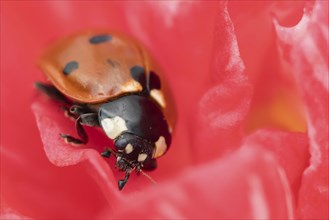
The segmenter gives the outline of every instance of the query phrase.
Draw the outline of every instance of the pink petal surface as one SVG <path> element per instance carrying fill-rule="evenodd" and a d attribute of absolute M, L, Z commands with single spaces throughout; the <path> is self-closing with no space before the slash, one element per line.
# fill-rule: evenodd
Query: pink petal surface
<path fill-rule="evenodd" d="M 204 87 L 206 88 L 202 95 L 198 104 L 197 113 L 189 117 L 198 119 L 190 122 L 194 139 L 193 146 L 196 154 L 197 160 L 202 162 L 217 158 L 221 155 L 237 148 L 239 145 L 243 136 L 243 122 L 249 109 L 249 105 L 252 97 L 252 88 L 244 71 L 244 65 L 240 58 L 236 40 L 233 28 L 227 9 L 226 3 L 222 2 L 218 8 L 218 12 L 215 22 L 215 29 L 212 63 L 209 70 L 208 79 Z M 204 148 L 211 148 L 211 152 L 210 150 Z"/>
<path fill-rule="evenodd" d="M 272 219 L 276 218 L 281 219 L 293 219 L 293 207 L 289 188 L 286 177 L 284 173 L 270 154 L 263 150 L 246 146 L 231 155 L 215 161 L 187 170 L 174 180 L 158 186 L 158 189 L 153 189 L 146 193 L 141 200 L 137 203 L 132 204 L 130 200 L 123 204 L 121 209 L 116 210 L 115 218 L 122 218 L 189 219 L 242 219 Z"/>
<path fill-rule="evenodd" d="M 329 204 L 329 198 L 328 189 L 329 185 L 328 176 L 328 156 L 329 140 L 328 136 L 329 132 L 328 125 L 329 118 L 328 113 L 328 90 L 329 86 L 328 69 L 328 1 L 317 1 L 313 8 L 312 13 L 305 14 L 302 20 L 296 27 L 290 28 L 285 28 L 278 25 L 276 26 L 281 45 L 285 52 L 283 55 L 287 57 L 289 63 L 295 71 L 295 76 L 299 84 L 299 88 L 305 105 L 307 114 L 308 134 L 310 145 L 310 151 L 311 155 L 310 166 L 305 170 L 301 187 L 298 206 L 298 216 L 305 219 L 314 218 L 323 219 L 328 218 L 329 214 L 328 208 Z"/>
<path fill-rule="evenodd" d="M 303 13 L 303 6 L 306 1 L 256 1 L 228 1 L 228 9 L 233 23 L 241 57 L 245 65 L 245 73 L 249 78 L 253 86 L 253 95 L 246 121 L 246 132 L 252 132 L 260 128 L 269 127 L 293 131 L 305 132 L 306 128 L 302 103 L 299 96 L 296 83 L 289 68 L 287 68 L 280 57 L 277 45 L 277 39 L 273 22 L 273 18 L 277 18 L 284 25 L 294 25 L 299 21 Z"/>
<path fill-rule="evenodd" d="M 245 138 L 244 143 L 246 145 L 260 148 L 265 149 L 271 152 L 285 172 L 293 194 L 295 203 L 297 202 L 299 190 L 301 185 L 301 181 L 302 175 L 305 169 L 309 164 L 309 160 L 310 156 L 308 150 L 309 145 L 307 135 L 303 133 L 291 132 L 286 132 L 278 130 L 268 129 L 261 129 L 256 132 L 252 134 Z"/>
<path fill-rule="evenodd" d="M 14 211 L 9 208 L 5 208 L 5 205 L 3 204 L 2 203 L 1 208 L 0 219 L 9 219 L 24 220 L 28 220 L 33 218 L 28 217 Z"/>

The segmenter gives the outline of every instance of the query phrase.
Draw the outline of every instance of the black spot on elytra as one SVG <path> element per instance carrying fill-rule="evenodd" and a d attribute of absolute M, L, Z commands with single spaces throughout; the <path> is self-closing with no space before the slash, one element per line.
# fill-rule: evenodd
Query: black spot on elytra
<path fill-rule="evenodd" d="M 137 66 L 133 66 L 130 70 L 131 75 L 133 79 L 141 84 L 143 88 L 143 91 L 146 87 L 146 80 L 145 69 L 143 67 L 136 65 Z"/>
<path fill-rule="evenodd" d="M 93 36 L 93 37 L 89 39 L 89 42 L 92 44 L 97 44 L 109 41 L 112 39 L 112 36 L 107 34 L 101 34 L 103 35 L 99 35 Z"/>
<path fill-rule="evenodd" d="M 66 64 L 63 70 L 64 75 L 68 75 L 73 71 L 79 68 L 79 65 L 77 61 L 70 61 L 70 62 Z"/>
<path fill-rule="evenodd" d="M 161 87 L 161 81 L 159 77 L 155 72 L 151 71 L 149 77 L 149 88 L 150 90 L 155 89 L 160 89 Z"/>

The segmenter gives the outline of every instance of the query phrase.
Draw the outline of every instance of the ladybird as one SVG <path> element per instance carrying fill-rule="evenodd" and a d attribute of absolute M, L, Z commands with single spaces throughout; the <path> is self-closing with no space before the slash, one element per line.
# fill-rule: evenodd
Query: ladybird
<path fill-rule="evenodd" d="M 40 58 L 38 64 L 51 83 L 36 82 L 36 88 L 51 97 L 62 103 L 62 108 L 68 116 L 74 118 L 78 137 L 65 134 L 60 135 L 66 142 L 77 145 L 88 143 L 88 137 L 83 126 L 90 126 L 101 127 L 104 132 L 114 143 L 114 149 L 107 148 L 102 154 L 105 158 L 113 154 L 116 158 L 116 166 L 120 171 L 125 172 L 125 177 L 117 182 L 120 190 L 125 186 L 132 171 L 153 170 L 157 167 L 156 159 L 164 155 L 170 147 L 172 136 L 171 132 L 174 125 L 175 117 L 169 89 L 159 68 L 141 44 L 132 38 L 118 32 L 105 30 L 87 30 L 72 35 L 55 42 L 47 48 Z"/>

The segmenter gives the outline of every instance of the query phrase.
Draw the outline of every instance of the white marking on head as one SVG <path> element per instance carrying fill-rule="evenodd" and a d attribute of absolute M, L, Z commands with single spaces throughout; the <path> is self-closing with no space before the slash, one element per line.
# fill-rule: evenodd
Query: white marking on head
<path fill-rule="evenodd" d="M 165 153 L 167 149 L 167 145 L 165 141 L 165 138 L 162 136 L 161 135 L 157 141 L 156 141 L 155 145 L 155 149 L 154 158 L 157 158 L 161 156 Z"/>
<path fill-rule="evenodd" d="M 134 149 L 132 145 L 131 144 L 127 144 L 127 146 L 125 148 L 125 152 L 126 154 L 130 154 Z"/>
<path fill-rule="evenodd" d="M 164 97 L 161 91 L 156 89 L 152 89 L 150 92 L 151 97 L 152 97 L 163 109 L 166 105 L 164 98 Z"/>
<path fill-rule="evenodd" d="M 113 118 L 106 118 L 101 121 L 101 124 L 106 134 L 109 138 L 114 139 L 118 136 L 124 131 L 128 130 L 128 129 L 125 122 L 121 117 L 117 116 Z"/>
<path fill-rule="evenodd" d="M 138 162 L 142 162 L 145 161 L 146 157 L 147 159 L 147 154 L 143 153 L 142 153 L 138 155 Z"/>

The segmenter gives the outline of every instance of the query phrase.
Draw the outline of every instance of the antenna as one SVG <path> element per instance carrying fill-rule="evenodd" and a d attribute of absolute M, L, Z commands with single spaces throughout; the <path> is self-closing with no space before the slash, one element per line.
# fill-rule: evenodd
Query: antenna
<path fill-rule="evenodd" d="M 154 186 L 158 185 L 157 184 L 155 180 L 150 176 L 141 170 L 139 172 L 143 174 L 141 175 L 143 175 L 151 181 Z"/>

